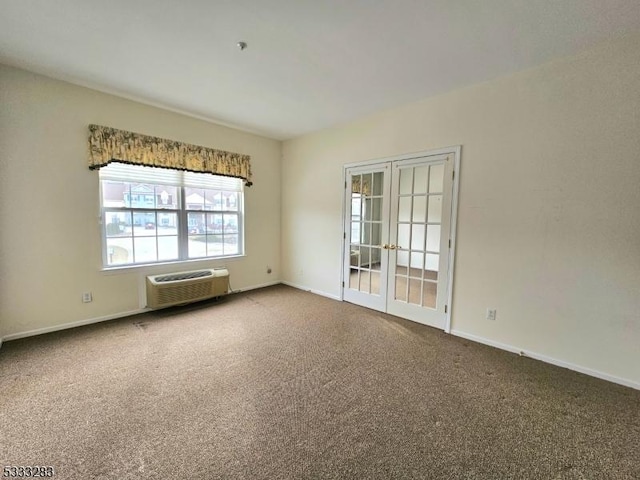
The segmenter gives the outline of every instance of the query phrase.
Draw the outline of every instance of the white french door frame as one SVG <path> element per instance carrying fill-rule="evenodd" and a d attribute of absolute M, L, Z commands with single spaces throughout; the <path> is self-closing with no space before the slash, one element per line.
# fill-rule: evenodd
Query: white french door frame
<path fill-rule="evenodd" d="M 445 322 L 444 333 L 451 333 L 451 320 L 453 293 L 455 253 L 456 244 L 457 218 L 459 189 L 461 145 L 417 152 L 344 164 L 343 166 L 342 181 L 346 186 L 347 180 L 347 170 L 356 167 L 375 167 L 381 164 L 402 160 L 407 160 L 440 155 L 452 155 L 454 164 L 451 198 L 450 239 L 451 245 L 448 251 L 448 258 L 449 272 L 447 284 L 447 308 L 445 314 Z M 340 300 L 344 302 L 344 287 L 346 279 L 344 274 L 345 256 L 345 245 L 349 240 L 345 231 L 347 194 L 343 194 L 341 222 L 341 228 L 343 232 L 343 238 L 341 252 Z"/>

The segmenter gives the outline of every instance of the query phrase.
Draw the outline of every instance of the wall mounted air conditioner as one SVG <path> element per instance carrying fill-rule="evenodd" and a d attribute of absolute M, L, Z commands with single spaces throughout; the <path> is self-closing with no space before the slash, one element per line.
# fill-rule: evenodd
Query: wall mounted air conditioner
<path fill-rule="evenodd" d="M 228 294 L 229 274 L 228 269 L 220 268 L 218 269 L 208 269 L 150 276 L 146 277 L 147 306 L 154 309 L 184 304 Z"/>

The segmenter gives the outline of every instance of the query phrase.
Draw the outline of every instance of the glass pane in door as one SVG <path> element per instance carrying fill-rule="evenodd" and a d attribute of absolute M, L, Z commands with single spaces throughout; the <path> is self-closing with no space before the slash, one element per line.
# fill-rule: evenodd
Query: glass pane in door
<path fill-rule="evenodd" d="M 427 240 L 426 247 L 429 252 L 440 252 L 440 241 L 441 225 L 429 224 L 427 228 Z"/>
<path fill-rule="evenodd" d="M 413 304 L 420 305 L 422 304 L 421 300 L 422 290 L 422 283 L 420 278 L 409 278 L 409 285 L 408 302 Z"/>
<path fill-rule="evenodd" d="M 412 222 L 424 222 L 425 218 L 425 212 L 426 208 L 427 200 L 426 196 L 414 196 L 413 201 L 413 205 Z"/>
<path fill-rule="evenodd" d="M 360 251 L 359 246 L 351 244 L 350 249 L 350 271 L 348 283 L 349 288 L 358 290 L 359 280 L 359 274 L 358 267 L 360 263 Z"/>
<path fill-rule="evenodd" d="M 376 295 L 380 295 L 380 273 L 383 208 L 382 209 L 384 176 L 383 171 L 352 176 L 351 189 L 351 226 L 349 252 L 350 262 L 348 288 L 364 293 Z"/>
<path fill-rule="evenodd" d="M 407 302 L 407 294 L 408 280 L 406 275 L 396 275 L 395 290 L 395 299 L 400 301 Z"/>
<path fill-rule="evenodd" d="M 400 180 L 399 178 L 400 185 L 399 190 L 400 194 L 409 194 L 412 192 L 413 174 L 413 169 L 409 168 L 400 168 Z"/>
<path fill-rule="evenodd" d="M 414 187 L 413 194 L 423 194 L 427 192 L 428 167 L 429 166 L 422 166 L 414 168 Z"/>
<path fill-rule="evenodd" d="M 412 206 L 411 204 L 412 200 L 410 196 L 405 197 L 399 197 L 398 221 L 403 222 L 408 222 L 411 218 L 411 214 Z"/>
<path fill-rule="evenodd" d="M 410 304 L 432 309 L 437 307 L 437 284 L 438 278 L 442 208 L 442 198 L 445 164 L 438 164 L 409 166 L 398 169 L 400 173 L 397 203 L 397 242 L 395 258 L 395 299 Z"/>
<path fill-rule="evenodd" d="M 424 307 L 433 308 L 435 309 L 437 304 L 436 299 L 437 301 L 437 283 L 433 282 L 425 281 L 423 284 L 423 295 L 422 304 Z"/>
<path fill-rule="evenodd" d="M 371 272 L 367 270 L 364 270 L 360 272 L 360 283 L 359 290 L 362 292 L 366 293 L 370 293 L 370 274 Z"/>
<path fill-rule="evenodd" d="M 428 205 L 428 213 L 427 220 L 429 223 L 433 223 L 437 224 L 441 222 L 442 210 L 442 195 L 430 195 Z"/>
<path fill-rule="evenodd" d="M 438 164 L 430 166 L 429 171 L 429 193 L 442 193 L 443 189 L 444 177 L 444 172 L 445 168 L 444 164 Z"/>
<path fill-rule="evenodd" d="M 371 294 L 378 295 L 380 294 L 380 272 L 378 271 L 372 271 L 371 274 Z"/>

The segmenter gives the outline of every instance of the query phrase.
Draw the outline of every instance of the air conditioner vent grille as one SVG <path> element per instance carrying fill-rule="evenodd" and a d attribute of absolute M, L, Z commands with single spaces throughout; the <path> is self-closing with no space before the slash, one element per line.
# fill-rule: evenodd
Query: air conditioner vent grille
<path fill-rule="evenodd" d="M 166 274 L 146 277 L 147 306 L 151 308 L 159 308 L 183 304 L 228 294 L 229 273 L 226 269 L 221 268 Z"/>
<path fill-rule="evenodd" d="M 211 276 L 212 274 L 211 270 L 203 270 L 201 271 L 185 272 L 177 274 L 158 276 L 154 277 L 155 281 L 159 283 L 167 282 L 179 280 L 183 280 Z"/>
<path fill-rule="evenodd" d="M 196 299 L 203 298 L 211 296 L 212 286 L 212 282 L 202 282 L 204 283 L 199 283 L 183 285 L 176 285 L 171 288 L 160 289 L 158 292 L 158 302 L 162 305 L 166 304 L 187 303 Z"/>

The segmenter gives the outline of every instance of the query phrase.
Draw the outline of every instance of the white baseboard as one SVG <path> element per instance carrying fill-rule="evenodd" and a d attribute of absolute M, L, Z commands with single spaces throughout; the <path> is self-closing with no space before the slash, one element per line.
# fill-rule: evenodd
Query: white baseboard
<path fill-rule="evenodd" d="M 229 293 L 232 294 L 239 293 L 252 290 L 263 288 L 280 284 L 283 283 L 279 280 L 274 281 L 250 286 L 230 291 Z"/>
<path fill-rule="evenodd" d="M 9 341 L 53 332 L 82 326 L 116 319 L 151 311 L 151 309 L 145 307 L 134 310 L 93 318 L 47 327 L 7 335 L 0 338 L 0 348 L 3 341 Z M 234 293 L 262 288 L 269 286 L 280 284 L 280 280 L 247 287 L 229 292 Z"/>
<path fill-rule="evenodd" d="M 298 289 L 310 292 L 311 293 L 329 298 L 331 299 L 340 301 L 342 299 L 338 296 L 321 291 L 317 290 L 298 284 L 291 282 L 283 281 L 279 283 L 281 283 L 292 287 Z"/>
<path fill-rule="evenodd" d="M 640 391 L 640 383 L 632 380 L 626 379 L 577 365 L 534 352 L 471 334 L 458 330 L 452 329 L 450 334 L 472 341 L 531 358 L 564 368 L 635 389 Z M 77 327 L 107 321 L 151 311 L 148 307 L 94 318 L 93 318 L 11 334 L 0 338 L 0 349 L 3 342 Z M 321 296 L 340 301 L 340 297 L 288 281 L 274 281 L 242 288 L 229 293 L 237 293 L 262 288 L 279 284 L 283 284 Z"/>
<path fill-rule="evenodd" d="M 4 336 L 1 341 L 9 341 L 53 332 L 77 327 L 101 322 L 116 319 L 150 311 L 151 310 L 147 308 L 133 310 L 99 317 L 98 317 L 47 327 L 17 333 Z"/>
<path fill-rule="evenodd" d="M 455 336 L 461 337 L 471 341 L 483 344 L 538 360 L 547 363 L 608 381 L 635 389 L 640 390 L 640 383 L 608 374 L 595 370 L 577 365 L 534 352 L 529 351 L 510 345 L 495 341 L 454 329 L 450 333 Z"/>

